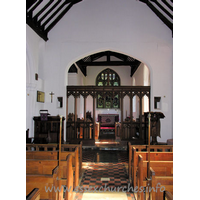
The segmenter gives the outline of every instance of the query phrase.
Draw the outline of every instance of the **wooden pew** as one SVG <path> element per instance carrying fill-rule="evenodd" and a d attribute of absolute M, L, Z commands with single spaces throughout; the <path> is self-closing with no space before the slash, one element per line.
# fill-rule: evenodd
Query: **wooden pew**
<path fill-rule="evenodd" d="M 47 174 L 27 174 L 26 177 L 26 195 L 27 195 L 36 187 L 40 189 L 40 193 L 41 199 L 46 199 L 59 200 L 57 196 L 59 195 L 55 192 L 47 192 L 44 190 L 48 188 L 46 187 L 52 188 L 50 187 L 54 186 L 57 188 L 59 185 L 59 180 L 57 180 L 58 174 L 58 165 L 53 171 L 51 175 Z"/>
<path fill-rule="evenodd" d="M 33 189 L 30 193 L 30 194 L 27 195 L 26 200 L 40 200 L 40 192 L 39 188 L 37 188 Z"/>
<path fill-rule="evenodd" d="M 59 145 L 57 144 L 26 144 L 26 151 L 52 151 L 50 152 L 58 151 L 59 147 Z M 78 148 L 79 156 L 78 154 L 79 162 L 79 177 L 81 177 L 82 171 L 82 142 L 81 140 L 80 144 L 62 144 L 61 146 L 61 150 L 64 151 L 74 151 L 77 146 Z"/>
<path fill-rule="evenodd" d="M 53 152 L 47 151 L 26 151 L 26 159 L 38 159 L 53 160 L 57 160 L 58 158 L 58 151 L 51 151 Z"/>
<path fill-rule="evenodd" d="M 139 155 L 138 158 L 138 169 L 136 181 L 136 186 L 134 186 L 135 189 L 137 185 L 138 190 L 136 194 L 137 200 L 144 200 L 144 193 L 139 190 L 144 187 L 145 185 L 146 187 L 146 182 L 142 181 L 144 180 L 143 169 L 143 160 L 142 156 Z"/>
<path fill-rule="evenodd" d="M 135 183 L 136 179 L 136 174 L 138 162 L 138 155 L 141 155 L 143 157 L 143 161 L 145 161 L 145 163 L 148 159 L 148 152 L 137 152 L 135 147 L 133 147 L 132 150 L 132 156 L 131 171 L 131 175 L 132 185 L 135 186 L 136 182 Z M 173 152 L 150 152 L 150 161 L 173 161 Z"/>
<path fill-rule="evenodd" d="M 150 167 L 154 170 L 156 174 L 154 175 L 159 176 L 173 176 L 173 161 L 150 161 Z M 148 165 L 147 167 L 148 161 L 143 160 L 143 164 L 144 176 L 147 177 L 147 171 Z"/>
<path fill-rule="evenodd" d="M 129 157 L 128 172 L 129 176 L 129 180 L 131 180 L 131 171 L 132 155 L 132 148 L 134 147 L 137 149 L 135 150 L 140 152 L 142 151 L 147 152 L 148 150 L 148 145 L 131 145 L 131 142 L 129 142 L 128 145 Z M 150 151 L 153 152 L 173 152 L 173 145 L 151 145 L 150 147 Z"/>
<path fill-rule="evenodd" d="M 152 178 L 151 182 L 152 182 L 151 184 L 153 188 L 157 188 L 155 187 L 159 186 L 159 189 L 157 191 L 153 190 L 152 189 L 151 197 L 152 195 L 152 199 L 159 200 L 164 198 L 162 197 L 166 194 L 162 193 L 165 191 L 169 191 L 168 192 L 166 196 L 166 200 L 167 198 L 170 199 L 172 197 L 173 200 L 173 176 L 161 176 L 152 169 L 152 174 L 151 178 Z"/>
<path fill-rule="evenodd" d="M 173 193 L 173 161 L 151 161 L 150 164 L 150 170 L 151 168 L 150 175 L 151 179 L 149 180 L 146 179 L 147 175 L 147 165 L 148 161 L 144 161 L 142 156 L 140 154 L 138 157 L 138 167 L 135 184 L 134 188 L 136 188 L 137 187 L 139 191 L 136 194 L 137 200 L 143 200 L 144 198 L 144 194 L 145 193 L 141 192 L 144 188 L 146 191 L 146 196 L 151 196 L 151 199 L 156 200 L 164 199 L 163 198 L 163 194 L 164 190 L 168 190 L 169 192 Z M 147 188 L 145 187 L 151 187 L 151 190 Z"/>
<path fill-rule="evenodd" d="M 27 163 L 29 159 L 44 160 L 45 160 L 45 162 L 53 160 L 54 161 L 54 165 L 58 164 L 59 154 L 59 152 L 57 151 L 27 151 L 26 153 L 26 157 L 27 161 Z M 79 165 L 79 161 L 78 157 L 79 153 L 78 150 L 79 150 L 77 146 L 75 149 L 76 150 L 72 152 L 68 151 L 61 152 L 61 161 L 67 160 L 66 159 L 68 155 L 72 155 L 72 163 L 74 175 L 74 188 L 78 186 L 79 182 L 79 173 L 80 175 L 79 169 L 80 171 Z M 53 162 L 49 162 L 53 165 Z"/>
<path fill-rule="evenodd" d="M 40 189 L 41 199 L 63 200 L 63 189 L 62 185 L 67 185 L 65 186 L 71 190 L 66 190 L 65 199 L 67 200 L 71 200 L 73 196 L 73 180 L 72 159 L 72 155 L 68 155 L 66 161 L 62 161 L 59 163 L 59 167 L 57 166 L 58 162 L 57 160 L 27 160 L 26 169 L 27 167 L 26 182 L 26 194 L 29 194 L 32 189 L 36 187 Z M 58 189 L 56 193 L 54 190 L 54 186 L 56 190 L 57 189 Z M 55 165 L 56 166 L 53 170 L 53 172 L 52 173 L 52 169 Z"/>
<path fill-rule="evenodd" d="M 168 191 L 164 191 L 163 200 L 173 200 L 173 195 Z"/>
<path fill-rule="evenodd" d="M 79 169 L 80 167 L 79 172 L 79 177 L 81 177 L 82 173 L 82 142 L 81 140 L 80 144 L 62 144 L 61 150 L 64 151 L 66 151 L 68 149 L 71 151 L 77 147 L 78 147 L 78 149 L 79 155 L 78 153 L 79 157 L 78 155 L 79 163 Z"/>

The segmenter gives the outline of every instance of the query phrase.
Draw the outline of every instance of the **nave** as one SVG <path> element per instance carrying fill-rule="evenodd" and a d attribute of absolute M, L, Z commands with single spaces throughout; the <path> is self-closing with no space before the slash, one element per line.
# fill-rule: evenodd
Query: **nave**
<path fill-rule="evenodd" d="M 28 200 L 50 199 L 55 200 L 70 200 L 103 199 L 142 200 L 154 199 L 157 200 L 173 200 L 173 145 L 132 145 L 129 141 L 127 148 L 120 146 L 116 143 L 105 144 L 100 140 L 96 148 L 82 146 L 82 143 L 78 144 L 62 144 L 61 148 L 56 144 L 26 144 L 26 194 Z M 36 188 L 39 196 L 36 198 L 30 198 Z M 156 190 L 148 190 L 153 187 Z M 62 189 L 56 191 L 55 188 Z M 140 193 L 138 188 L 142 188 Z M 68 191 L 66 188 L 72 188 Z M 157 192 L 157 185 L 159 189 Z M 54 192 L 52 189 L 54 186 Z"/>
<path fill-rule="evenodd" d="M 95 199 L 108 199 L 135 200 L 134 194 L 130 192 L 126 192 L 129 184 L 131 184 L 128 178 L 128 155 L 127 151 L 115 150 L 93 150 L 83 150 L 83 162 L 82 166 L 83 170 L 83 174 L 82 178 L 80 182 L 80 186 L 84 191 L 76 193 L 75 200 L 80 200 L 91 199 L 95 197 Z"/>

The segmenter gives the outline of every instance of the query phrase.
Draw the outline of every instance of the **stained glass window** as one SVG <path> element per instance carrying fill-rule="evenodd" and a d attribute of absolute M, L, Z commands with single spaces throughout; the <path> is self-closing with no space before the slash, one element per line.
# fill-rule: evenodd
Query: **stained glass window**
<path fill-rule="evenodd" d="M 115 71 L 108 68 L 99 73 L 96 79 L 96 85 L 99 86 L 106 86 L 104 87 L 110 86 L 117 87 L 115 86 L 120 86 L 120 78 L 118 74 Z M 97 108 L 114 108 L 116 109 L 120 107 L 120 105 L 119 96 L 117 95 L 113 97 L 112 98 L 110 94 L 106 94 L 104 98 L 102 95 L 98 95 L 97 102 Z"/>

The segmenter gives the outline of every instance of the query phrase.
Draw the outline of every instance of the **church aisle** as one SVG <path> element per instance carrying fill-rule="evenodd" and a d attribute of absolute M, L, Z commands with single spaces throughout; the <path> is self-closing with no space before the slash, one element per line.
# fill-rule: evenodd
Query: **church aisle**
<path fill-rule="evenodd" d="M 130 200 L 134 200 L 134 194 L 130 192 L 127 192 L 127 189 L 131 187 L 130 183 L 128 179 L 127 167 L 128 163 L 128 156 L 126 151 L 106 151 L 88 150 L 83 152 L 83 174 L 78 191 L 76 191 L 75 200 L 80 200 L 89 199 L 89 197 L 97 199 L 108 199 L 112 200 L 113 199 Z"/>

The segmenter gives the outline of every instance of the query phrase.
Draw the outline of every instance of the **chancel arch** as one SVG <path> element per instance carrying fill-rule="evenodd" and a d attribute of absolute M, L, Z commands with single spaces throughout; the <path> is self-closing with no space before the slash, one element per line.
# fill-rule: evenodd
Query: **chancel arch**
<path fill-rule="evenodd" d="M 65 139 L 67 140 L 73 138 L 77 140 L 83 140 L 83 142 L 95 142 L 99 137 L 103 123 L 113 126 L 108 128 L 114 129 L 115 133 L 115 139 L 117 135 L 121 139 L 127 141 L 133 140 L 135 138 L 139 139 L 144 144 L 146 140 L 145 129 L 145 125 L 143 119 L 144 111 L 149 110 L 150 100 L 150 74 L 147 66 L 139 61 L 126 55 L 108 51 L 93 54 L 79 60 L 69 68 L 68 79 L 68 85 L 66 89 L 67 93 L 67 99 L 74 99 L 71 105 L 75 107 L 72 109 L 68 102 L 68 108 L 67 115 L 74 114 L 73 121 L 67 121 L 67 127 L 71 127 L 70 132 L 67 128 L 68 133 L 74 135 Z M 118 127 L 119 127 L 116 134 L 116 121 Z M 74 110 L 74 113 L 70 113 L 69 110 Z"/>

